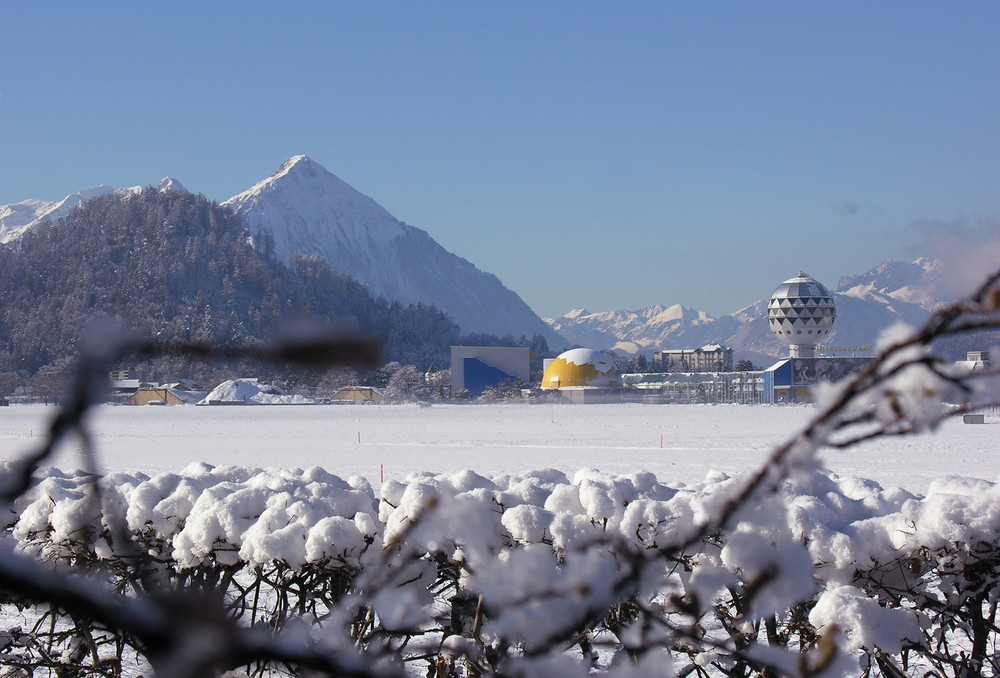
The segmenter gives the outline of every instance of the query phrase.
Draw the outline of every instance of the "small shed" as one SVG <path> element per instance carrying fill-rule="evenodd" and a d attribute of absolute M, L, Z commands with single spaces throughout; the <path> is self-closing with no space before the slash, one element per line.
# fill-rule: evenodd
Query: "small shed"
<path fill-rule="evenodd" d="M 386 402 L 386 397 L 377 389 L 373 387 L 363 386 L 350 386 L 340 388 L 332 395 L 330 399 L 332 403 L 362 403 L 380 404 Z"/>
<path fill-rule="evenodd" d="M 175 405 L 184 404 L 184 400 L 172 392 L 170 389 L 161 387 L 141 387 L 132 396 L 125 400 L 123 404 L 136 406 L 143 405 Z"/>

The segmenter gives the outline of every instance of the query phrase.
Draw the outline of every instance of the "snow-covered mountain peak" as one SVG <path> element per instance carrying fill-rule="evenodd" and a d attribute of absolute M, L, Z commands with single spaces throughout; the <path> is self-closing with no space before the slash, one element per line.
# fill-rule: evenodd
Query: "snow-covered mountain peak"
<path fill-rule="evenodd" d="M 187 189 L 177 180 L 168 176 L 161 179 L 156 188 L 158 191 L 163 192 L 170 191 L 183 192 L 187 192 Z"/>
<path fill-rule="evenodd" d="M 279 184 L 282 180 L 293 174 L 296 178 L 292 180 L 301 181 L 317 175 L 315 165 L 306 155 L 296 155 L 284 161 L 272 174 L 258 182 L 248 190 L 228 200 L 224 204 L 228 203 L 248 194 L 261 192 Z"/>
<path fill-rule="evenodd" d="M 929 311 L 951 297 L 943 290 L 939 279 L 943 274 L 943 265 L 941 261 L 932 257 L 922 257 L 912 262 L 885 261 L 867 272 L 856 276 L 845 276 L 841 278 L 837 292 L 858 299 L 872 299 L 888 305 L 892 299 L 918 305 Z"/>
<path fill-rule="evenodd" d="M 321 250 L 338 241 L 360 252 L 369 250 L 368 242 L 374 241 L 384 245 L 403 234 L 402 224 L 373 200 L 359 192 L 305 155 L 298 155 L 288 159 L 273 173 L 246 191 L 225 201 L 223 205 L 248 218 L 248 226 L 255 232 L 270 230 L 279 257 L 287 260 L 292 252 L 327 255 Z"/>
<path fill-rule="evenodd" d="M 322 173 L 328 174 L 332 177 L 336 178 L 324 168 L 313 161 L 305 155 L 296 155 L 287 159 L 269 176 L 256 184 L 250 191 L 270 185 L 289 177 L 296 181 L 306 181 L 317 178 Z"/>
<path fill-rule="evenodd" d="M 377 203 L 362 194 L 319 164 L 313 161 L 305 155 L 296 155 L 283 162 L 276 171 L 246 191 L 228 200 L 224 204 L 242 202 L 256 194 L 267 192 L 287 194 L 289 198 L 302 198 L 304 193 L 317 193 L 325 198 L 334 197 L 347 201 L 358 200 L 379 211 L 384 211 Z"/>
<path fill-rule="evenodd" d="M 479 270 L 469 262 L 445 250 L 424 231 L 400 222 L 370 197 L 364 195 L 303 154 L 288 158 L 275 172 L 246 191 L 222 203 L 243 218 L 252 235 L 268 233 L 277 257 L 289 262 L 293 253 L 321 256 L 336 270 L 352 276 L 367 286 L 372 295 L 409 303 L 433 304 L 453 317 L 464 331 L 494 333 L 498 336 L 543 333 L 555 345 L 562 345 L 564 340 L 551 332 L 524 302 L 493 276 Z"/>
<path fill-rule="evenodd" d="M 10 205 L 0 206 L 0 243 L 8 243 L 19 238 L 45 221 L 54 221 L 67 215 L 72 209 L 81 205 L 87 200 L 118 191 L 115 187 L 103 185 L 73 193 L 56 202 L 29 200 Z"/>
<path fill-rule="evenodd" d="M 678 304 L 667 306 L 656 304 L 635 312 L 637 316 L 644 318 L 650 323 L 655 325 L 679 321 L 698 323 L 713 320 L 707 313 Z"/>
<path fill-rule="evenodd" d="M 115 187 L 101 184 L 96 187 L 84 190 L 71 194 L 58 203 L 60 205 L 71 203 L 77 203 L 81 204 L 92 198 L 112 193 L 119 189 Z"/>
<path fill-rule="evenodd" d="M 652 320 L 654 319 L 660 322 L 666 322 L 680 320 L 684 318 L 688 309 L 678 303 L 665 308 L 661 305 L 657 305 L 656 312 L 647 316 Z"/>
<path fill-rule="evenodd" d="M 292 156 L 285 161 L 271 177 L 277 177 L 292 172 L 293 170 L 301 172 L 311 172 L 315 173 L 317 165 L 310 159 L 305 154 Z"/>

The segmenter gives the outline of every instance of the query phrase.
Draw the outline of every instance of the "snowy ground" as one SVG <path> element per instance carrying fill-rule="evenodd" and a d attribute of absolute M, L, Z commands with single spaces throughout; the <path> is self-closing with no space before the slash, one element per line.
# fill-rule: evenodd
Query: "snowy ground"
<path fill-rule="evenodd" d="M 190 462 L 261 467 L 321 467 L 344 478 L 360 474 L 378 488 L 382 468 L 385 480 L 401 480 L 414 471 L 448 472 L 467 468 L 487 476 L 550 467 L 569 473 L 585 467 L 611 473 L 654 472 L 660 481 L 674 485 L 701 481 L 710 469 L 733 473 L 759 465 L 774 445 L 798 431 L 815 413 L 811 407 L 636 405 L 510 405 L 358 406 L 138 407 L 102 406 L 89 419 L 102 471 L 178 472 Z M 997 451 L 1000 418 L 987 414 L 986 425 L 967 425 L 959 418 L 948 422 L 932 435 L 880 441 L 847 451 L 827 451 L 826 465 L 838 474 L 874 479 L 886 487 L 897 486 L 922 494 L 935 477 L 955 475 L 995 480 L 1000 476 L 1000 456 Z M 13 406 L 0 409 L 0 458 L 14 458 L 36 447 L 56 409 L 43 406 Z M 66 444 L 51 465 L 67 470 L 80 466 L 76 440 Z"/>
<path fill-rule="evenodd" d="M 580 467 L 617 475 L 650 471 L 671 488 L 699 482 L 713 469 L 733 474 L 759 466 L 776 445 L 797 433 L 817 412 L 812 407 L 535 404 L 436 406 L 98 407 L 88 421 L 102 472 L 177 472 L 196 461 L 215 466 L 323 468 L 344 478 L 363 475 L 378 494 L 381 469 L 385 480 L 402 480 L 412 472 L 448 473 L 466 469 L 494 478 L 558 468 L 572 478 Z M 274 562 L 303 563 L 314 547 L 361 543 L 364 536 L 408 529 L 410 516 L 419 515 L 427 495 L 395 483 L 382 488 L 394 498 L 379 505 L 377 516 L 358 511 L 352 490 L 322 473 L 286 474 L 280 486 L 300 493 L 272 504 L 267 472 L 245 483 L 269 492 L 227 486 L 224 492 L 198 491 L 197 502 L 185 504 L 178 498 L 201 485 L 118 478 L 121 502 L 136 525 L 164 526 L 172 556 L 190 565 L 223 542 L 252 567 Z M 857 640 L 879 625 L 885 610 L 858 590 L 839 586 L 838 567 L 892 561 L 898 553 L 933 553 L 939 538 L 980 544 L 983 534 L 995 535 L 995 490 L 967 481 L 939 487 L 923 502 L 907 502 L 905 535 L 898 530 L 899 506 L 885 500 L 889 495 L 862 488 L 874 500 L 839 516 L 827 509 L 849 504 L 833 483 L 799 484 L 798 525 L 809 524 L 805 569 L 792 566 L 778 580 L 795 583 L 810 580 L 795 593 L 810 596 L 815 576 L 826 584 L 816 628 L 835 622 Z M 604 489 L 615 484 L 589 479 L 571 493 L 551 491 L 543 506 L 509 501 L 501 518 L 491 506 L 476 505 L 465 491 L 463 513 L 429 512 L 424 528 L 441 534 L 462 534 L 464 558 L 481 559 L 472 569 L 501 602 L 537 581 L 534 575 L 511 583 L 507 558 L 498 558 L 488 544 L 496 524 L 522 542 L 537 542 L 548 529 L 554 544 L 586 536 L 597 516 L 627 537 L 642 523 L 627 523 L 623 503 L 609 503 Z M 1000 475 L 996 450 L 999 416 L 991 413 L 983 426 L 950 420 L 933 435 L 881 441 L 824 455 L 829 469 L 923 495 L 934 479 L 956 475 L 995 481 Z M 88 518 L 86 494 L 72 494 L 54 473 L 41 485 L 37 500 L 23 512 L 14 536 L 85 533 L 74 521 Z M 43 443 L 50 418 L 59 410 L 43 406 L 0 407 L 0 459 L 20 457 Z M 68 471 L 79 466 L 79 440 L 69 440 L 50 464 Z M 909 626 L 887 625 L 879 646 L 898 647 Z M 629 518 L 664 515 L 662 503 L 645 497 Z M 207 488 L 240 475 L 240 468 L 227 469 L 216 478 L 197 470 Z M 677 493 L 674 510 L 696 501 L 699 493 Z M 144 675 L 147 666 L 128 662 L 125 675 Z M 391 599 L 393 609 L 411 609 L 409 596 Z M 159 512 L 185 506 L 182 522 Z M 692 509 L 669 514 L 680 521 L 696 515 Z M 367 512 L 373 511 L 367 488 L 360 495 Z M 969 648 L 966 637 L 955 636 L 955 647 Z M 613 514 L 595 512 L 599 504 L 613 506 Z M 27 617 L 7 618 L 10 623 L 27 626 Z M 318 481 L 333 489 L 311 494 Z M 464 475 L 458 484 L 488 480 Z M 760 554 L 777 547 L 770 536 Z M 861 599 L 872 616 L 852 606 Z M 423 675 L 423 666 L 412 665 L 411 675 Z M 734 554 L 751 542 L 737 541 Z M 222 526 L 241 526 L 230 535 Z"/>

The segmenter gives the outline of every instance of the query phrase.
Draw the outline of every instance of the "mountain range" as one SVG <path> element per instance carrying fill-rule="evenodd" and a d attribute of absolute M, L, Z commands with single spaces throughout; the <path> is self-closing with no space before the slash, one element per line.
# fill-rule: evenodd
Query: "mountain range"
<path fill-rule="evenodd" d="M 286 160 L 273 174 L 221 204 L 245 220 L 258 246 L 270 245 L 278 259 L 289 264 L 292 254 L 317 255 L 325 259 L 335 271 L 350 275 L 368 288 L 370 295 L 404 303 L 432 305 L 451 316 L 465 333 L 486 333 L 499 337 L 542 334 L 553 347 L 565 346 L 565 340 L 546 325 L 518 296 L 495 277 L 439 245 L 427 232 L 399 221 L 370 197 L 364 195 L 303 154 Z M 75 193 L 56 203 L 32 200 L 0 207 L 0 243 L 11 243 L 45 221 L 56 221 L 89 199 L 121 191 L 137 191 L 138 187 L 119 189 L 105 185 Z M 156 189 L 185 191 L 176 179 L 164 178 Z"/>
<path fill-rule="evenodd" d="M 575 308 L 561 317 L 545 319 L 547 323 L 572 343 L 630 354 L 642 353 L 649 356 L 654 350 L 692 348 L 717 343 L 732 347 L 736 356 L 765 366 L 776 358 L 787 354 L 787 348 L 770 331 L 766 318 L 767 295 L 756 302 L 735 312 L 716 318 L 681 305 L 668 306 L 656 305 L 630 311 L 592 312 Z M 923 323 L 935 307 L 950 300 L 941 290 L 942 263 L 936 259 L 922 258 L 912 262 L 887 261 L 860 275 L 841 277 L 834 293 L 837 315 L 834 328 L 824 345 L 843 353 L 868 353 L 873 349 L 878 336 L 885 329 L 900 322 L 913 326 Z"/>
<path fill-rule="evenodd" d="M 679 304 L 594 313 L 578 307 L 560 317 L 541 320 L 519 297 L 494 276 L 442 248 L 426 231 L 410 226 L 306 156 L 289 157 L 273 174 L 221 204 L 244 220 L 257 248 L 271 248 L 276 258 L 287 263 L 295 254 L 316 255 L 325 259 L 333 270 L 349 275 L 367 287 L 371 295 L 393 301 L 433 305 L 451 316 L 464 332 L 519 336 L 543 335 L 553 349 L 572 344 L 647 356 L 657 349 L 692 348 L 716 342 L 732 347 L 738 356 L 763 365 L 786 352 L 785 346 L 770 333 L 766 320 L 766 289 L 758 302 L 718 318 Z M 943 263 L 925 257 L 912 262 L 887 261 L 862 274 L 842 277 L 835 290 L 838 319 L 826 345 L 854 352 L 872 348 L 880 331 L 896 323 L 920 324 L 935 306 L 952 298 L 945 291 Z M 90 199 L 117 191 L 139 191 L 101 186 L 75 193 L 56 203 L 32 200 L 0 207 L 0 243 L 12 243 L 42 222 L 57 220 Z M 160 190 L 186 190 L 176 179 L 166 178 L 156 187 Z M 794 270 L 775 278 L 775 286 Z"/>

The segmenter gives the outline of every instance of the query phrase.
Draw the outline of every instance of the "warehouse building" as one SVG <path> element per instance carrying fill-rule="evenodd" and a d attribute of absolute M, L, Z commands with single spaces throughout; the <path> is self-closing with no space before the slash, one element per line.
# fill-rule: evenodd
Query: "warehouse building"
<path fill-rule="evenodd" d="M 478 397 L 488 388 L 496 388 L 505 381 L 520 381 L 526 384 L 530 381 L 530 368 L 531 354 L 530 349 L 523 347 L 451 346 L 451 387 L 453 397 L 465 392 L 474 397 Z"/>

